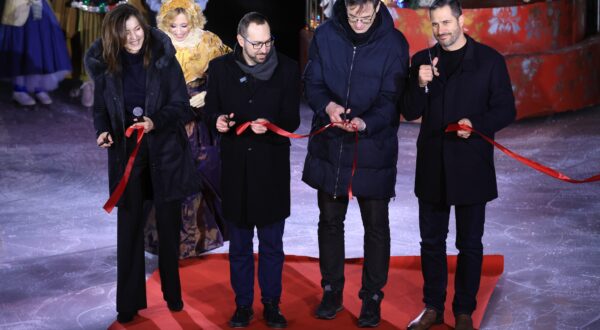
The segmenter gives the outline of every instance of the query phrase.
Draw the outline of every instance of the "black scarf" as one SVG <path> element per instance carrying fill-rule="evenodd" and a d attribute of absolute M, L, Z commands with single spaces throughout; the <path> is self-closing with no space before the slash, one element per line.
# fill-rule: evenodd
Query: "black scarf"
<path fill-rule="evenodd" d="M 267 81 L 271 78 L 278 64 L 278 60 L 274 45 L 272 46 L 269 53 L 266 58 L 265 62 L 257 64 L 253 66 L 248 65 L 245 60 L 242 53 L 242 48 L 236 45 L 235 50 L 235 54 L 236 62 L 240 68 L 243 72 L 250 75 L 259 80 Z"/>

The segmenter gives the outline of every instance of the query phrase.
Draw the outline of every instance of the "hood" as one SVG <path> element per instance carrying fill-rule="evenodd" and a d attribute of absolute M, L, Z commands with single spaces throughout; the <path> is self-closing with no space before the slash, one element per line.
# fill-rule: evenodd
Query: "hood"
<path fill-rule="evenodd" d="M 171 61 L 176 60 L 175 55 L 176 51 L 169 37 L 163 32 L 155 28 L 151 28 L 150 31 L 149 45 L 151 48 L 151 65 L 155 65 L 159 69 L 163 68 L 170 64 Z M 101 39 L 96 39 L 85 54 L 84 61 L 87 73 L 92 80 L 106 72 L 107 66 L 102 56 L 103 47 Z"/>
<path fill-rule="evenodd" d="M 381 17 L 381 23 L 377 26 L 370 39 L 370 41 L 380 38 L 391 31 L 394 27 L 393 19 L 388 10 L 385 4 L 381 2 L 379 11 L 377 15 Z M 344 0 L 337 0 L 334 5 L 333 9 L 333 13 L 332 20 L 335 24 L 339 31 L 345 35 L 347 35 L 347 33 L 342 25 L 342 20 L 347 20 L 347 12 Z"/>

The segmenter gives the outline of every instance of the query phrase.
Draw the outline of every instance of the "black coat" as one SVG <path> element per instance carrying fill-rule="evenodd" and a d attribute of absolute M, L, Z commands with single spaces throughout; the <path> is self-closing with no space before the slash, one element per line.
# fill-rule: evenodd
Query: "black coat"
<path fill-rule="evenodd" d="M 222 134 L 221 144 L 222 174 L 221 180 L 222 190 L 222 205 L 225 219 L 244 227 L 263 226 L 283 220 L 290 215 L 290 139 L 269 132 L 259 135 L 252 132 L 250 128 L 240 136 L 235 135 L 235 125 L 228 133 Z M 217 115 L 235 113 L 234 120 L 237 125 L 259 118 L 265 118 L 287 131 L 293 132 L 299 125 L 299 72 L 297 63 L 278 53 L 278 65 L 269 81 L 260 81 L 244 73 L 235 62 L 235 52 L 211 60 L 209 65 L 207 91 L 205 110 L 213 117 L 213 128 Z"/>
<path fill-rule="evenodd" d="M 415 187 L 415 193 L 418 198 L 428 202 L 436 203 L 440 202 L 452 205 L 463 205 L 487 202 L 497 197 L 497 190 L 493 154 L 493 146 L 473 133 L 467 140 L 457 137 L 456 132 L 444 133 L 445 127 L 465 117 L 472 122 L 473 128 L 493 139 L 495 133 L 512 122 L 516 116 L 515 103 L 510 80 L 504 57 L 493 49 L 478 42 L 467 36 L 467 43 L 464 58 L 455 73 L 448 80 L 444 75 L 443 68 L 439 67 L 440 75 L 429 84 L 429 94 L 424 93 L 424 88 L 418 87 L 418 72 L 420 64 L 430 64 L 427 50 L 419 52 L 413 56 L 411 68 L 409 103 L 403 110 L 403 114 L 409 121 L 422 116 L 421 127 L 417 142 L 417 161 Z M 432 58 L 440 55 L 440 45 L 431 48 Z"/>
<path fill-rule="evenodd" d="M 151 60 L 146 72 L 145 114 L 154 122 L 154 130 L 144 136 L 147 141 L 154 200 L 158 202 L 181 199 L 199 190 L 199 182 L 194 169 L 194 165 L 183 123 L 192 118 L 186 86 L 181 68 L 175 57 L 175 50 L 168 36 L 156 29 L 151 29 L 149 41 L 152 53 Z M 86 53 L 85 60 L 86 69 L 95 83 L 95 91 L 93 112 L 96 135 L 106 131 L 110 132 L 114 143 L 108 150 L 109 188 L 112 193 L 122 176 L 129 156 L 126 151 L 124 134 L 126 129 L 122 79 L 122 75 L 108 73 L 107 66 L 102 57 L 102 41 L 97 39 Z"/>
<path fill-rule="evenodd" d="M 317 28 L 309 50 L 309 60 L 304 73 L 305 92 L 309 105 L 315 113 L 312 122 L 313 130 L 328 124 L 330 120 L 325 111 L 326 105 L 331 101 L 352 110 L 348 118 L 359 117 L 365 121 L 367 129 L 359 134 L 357 168 L 353 181 L 353 194 L 359 197 L 383 199 L 395 196 L 396 167 L 398 155 L 397 133 L 399 122 L 399 113 L 396 107 L 396 102 L 408 75 L 408 44 L 402 33 L 394 28 L 392 18 L 385 6 L 380 7 L 381 22 L 365 44 L 354 48 L 340 21 L 340 16 L 346 19 L 344 13 L 340 15 L 339 11 L 344 9 L 344 1 L 337 1 L 335 9 L 337 15 Z M 355 141 L 354 133 L 349 133 L 338 128 L 332 128 L 321 134 L 310 138 L 302 180 L 312 187 L 330 194 L 346 196 L 354 157 Z M 340 146 L 343 140 L 343 149 L 340 160 Z"/>

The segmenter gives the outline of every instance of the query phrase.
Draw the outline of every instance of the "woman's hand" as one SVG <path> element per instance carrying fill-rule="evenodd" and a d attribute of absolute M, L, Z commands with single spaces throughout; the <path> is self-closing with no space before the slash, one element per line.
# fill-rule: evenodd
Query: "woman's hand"
<path fill-rule="evenodd" d="M 134 127 L 143 127 L 144 129 L 144 133 L 148 133 L 154 129 L 154 125 L 152 120 L 148 117 L 144 116 L 144 121 L 137 123 L 135 123 L 131 126 Z"/>
<path fill-rule="evenodd" d="M 205 105 L 205 101 L 206 91 L 204 91 L 200 93 L 193 96 L 190 100 L 190 105 L 195 108 L 199 108 L 204 106 Z"/>
<path fill-rule="evenodd" d="M 97 139 L 97 145 L 102 148 L 108 148 L 113 145 L 113 140 L 111 136 L 108 132 L 104 132 L 100 134 Z"/>

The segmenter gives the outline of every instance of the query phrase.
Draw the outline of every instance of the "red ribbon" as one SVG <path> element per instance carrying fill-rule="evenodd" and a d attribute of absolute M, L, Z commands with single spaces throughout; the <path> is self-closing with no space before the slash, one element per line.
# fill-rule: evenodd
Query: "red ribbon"
<path fill-rule="evenodd" d="M 509 156 L 534 169 L 554 178 L 567 182 L 579 184 L 580 183 L 584 183 L 600 181 L 600 174 L 581 180 L 573 179 L 558 171 L 538 163 L 520 155 L 510 150 L 469 126 L 456 124 L 450 124 L 445 131 L 450 132 L 461 130 L 469 131 L 478 134 L 482 138 Z"/>
<path fill-rule="evenodd" d="M 116 188 L 111 195 L 103 207 L 106 212 L 110 213 L 113 209 L 122 195 L 127 185 L 132 170 L 133 164 L 138 152 L 142 139 L 144 135 L 144 128 L 141 126 L 130 126 L 126 131 L 125 135 L 129 138 L 135 130 L 137 133 L 137 143 L 133 151 L 129 157 L 123 176 L 119 182 Z"/>
<path fill-rule="evenodd" d="M 289 132 L 270 122 L 260 122 L 258 123 L 264 126 L 269 130 L 281 136 L 297 139 L 302 138 L 313 136 L 319 134 L 332 127 L 336 124 L 349 124 L 346 122 L 330 123 L 308 134 L 297 134 Z M 355 136 L 355 141 L 353 161 L 350 180 L 349 179 L 348 192 L 349 199 L 353 199 L 352 186 L 352 182 L 356 169 L 357 165 L 358 143 L 358 130 L 355 124 L 350 124 L 354 130 Z M 252 124 L 251 120 L 240 125 L 236 129 L 236 134 L 240 135 Z"/>

